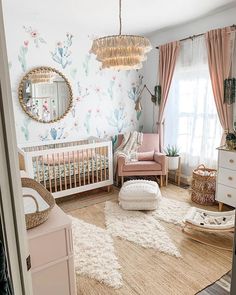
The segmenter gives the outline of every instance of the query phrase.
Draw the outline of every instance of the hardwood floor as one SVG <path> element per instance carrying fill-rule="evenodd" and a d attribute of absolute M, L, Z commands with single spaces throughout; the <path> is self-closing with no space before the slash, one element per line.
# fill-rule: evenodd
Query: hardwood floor
<path fill-rule="evenodd" d="M 78 294 L 89 295 L 111 295 L 115 294 L 120 295 L 126 294 L 153 295 L 186 295 L 195 294 L 207 286 L 211 284 L 228 272 L 231 268 L 232 253 L 228 251 L 218 249 L 195 242 L 189 239 L 181 232 L 181 228 L 178 226 L 161 222 L 169 235 L 182 254 L 183 259 L 178 259 L 172 256 L 166 255 L 151 249 L 145 249 L 133 243 L 118 238 L 114 238 L 114 244 L 117 256 L 122 267 L 123 287 L 117 290 L 108 287 L 94 280 L 81 276 L 77 276 Z M 118 191 L 116 188 L 110 193 L 101 192 L 99 196 L 97 191 L 86 196 L 78 196 L 71 197 L 66 201 L 60 202 L 59 206 L 66 212 L 89 223 L 105 228 L 104 204 L 107 199 L 117 201 Z M 188 190 L 169 184 L 168 186 L 161 189 L 163 195 L 175 199 L 191 202 Z M 217 210 L 218 206 L 206 207 L 210 210 Z"/>

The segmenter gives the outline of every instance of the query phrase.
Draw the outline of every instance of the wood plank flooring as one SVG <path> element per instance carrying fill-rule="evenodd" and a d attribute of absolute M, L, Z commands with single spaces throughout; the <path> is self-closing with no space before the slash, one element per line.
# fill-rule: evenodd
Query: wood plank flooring
<path fill-rule="evenodd" d="M 195 294 L 214 282 L 228 272 L 231 268 L 232 253 L 228 251 L 218 249 L 198 243 L 189 239 L 181 232 L 181 228 L 175 225 L 161 222 L 169 235 L 182 254 L 183 258 L 181 259 L 166 255 L 152 249 L 145 249 L 135 244 L 119 238 L 114 238 L 114 244 L 117 256 L 122 267 L 121 271 L 124 283 L 122 288 L 115 290 L 96 281 L 82 276 L 77 276 L 78 294 L 89 295 L 143 295 L 190 295 Z M 104 204 L 106 200 L 112 200 L 117 202 L 118 190 L 114 189 L 111 193 L 100 192 L 91 193 L 85 196 L 77 196 L 71 197 L 66 201 L 60 201 L 59 206 L 66 212 L 89 223 L 105 228 Z M 170 198 L 191 202 L 188 190 L 170 184 L 162 189 L 162 194 Z M 206 207 L 210 210 L 217 210 L 217 206 Z"/>

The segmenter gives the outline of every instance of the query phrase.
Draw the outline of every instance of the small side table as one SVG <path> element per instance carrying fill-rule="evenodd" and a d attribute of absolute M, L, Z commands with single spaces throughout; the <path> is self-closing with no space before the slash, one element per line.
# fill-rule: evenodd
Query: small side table
<path fill-rule="evenodd" d="M 168 170 L 168 173 L 166 177 L 166 186 L 168 183 L 168 179 L 169 171 L 174 172 L 174 176 L 175 182 L 178 186 L 180 186 L 181 170 L 181 157 L 179 157 L 178 166 L 179 167 L 175 170 Z"/>

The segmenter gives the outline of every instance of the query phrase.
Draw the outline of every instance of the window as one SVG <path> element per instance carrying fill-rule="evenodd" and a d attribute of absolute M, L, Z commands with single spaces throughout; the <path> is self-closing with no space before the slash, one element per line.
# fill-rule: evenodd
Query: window
<path fill-rule="evenodd" d="M 204 37 L 200 37 L 193 40 L 188 40 L 181 43 L 180 54 L 178 58 L 166 107 L 165 114 L 165 132 L 164 136 L 165 146 L 169 144 L 176 145 L 180 148 L 180 153 L 182 157 L 182 173 L 187 176 L 191 175 L 193 169 L 197 167 L 201 163 L 211 167 L 216 166 L 217 154 L 216 148 L 220 145 L 222 130 L 218 117 L 213 95 L 207 60 L 207 54 Z"/>

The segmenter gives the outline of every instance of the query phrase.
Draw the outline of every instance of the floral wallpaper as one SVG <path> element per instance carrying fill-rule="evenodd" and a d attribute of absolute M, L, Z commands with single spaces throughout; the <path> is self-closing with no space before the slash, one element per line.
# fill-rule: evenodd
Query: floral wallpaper
<path fill-rule="evenodd" d="M 134 130 L 142 130 L 142 113 L 137 113 L 134 108 L 138 96 L 142 87 L 142 74 L 138 71 L 123 71 L 101 70 L 100 65 L 96 60 L 89 52 L 94 36 L 84 35 L 78 32 L 71 26 L 65 29 L 63 24 L 58 24 L 54 26 L 36 22 L 28 24 L 20 22 L 16 22 L 12 25 L 6 20 L 7 42 L 8 56 L 12 89 L 14 110 L 18 143 L 22 144 L 27 143 L 51 140 L 66 139 L 70 140 L 74 139 L 85 138 L 89 136 L 108 137 L 112 136 L 114 141 L 118 133 Z M 50 124 L 39 123 L 29 118 L 22 110 L 18 100 L 18 86 L 21 79 L 26 72 L 37 66 L 48 66 L 53 67 L 60 71 L 67 77 L 71 84 L 73 91 L 73 106 L 68 115 L 58 122 Z"/>

